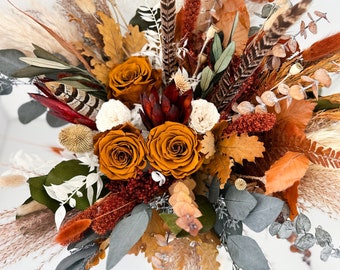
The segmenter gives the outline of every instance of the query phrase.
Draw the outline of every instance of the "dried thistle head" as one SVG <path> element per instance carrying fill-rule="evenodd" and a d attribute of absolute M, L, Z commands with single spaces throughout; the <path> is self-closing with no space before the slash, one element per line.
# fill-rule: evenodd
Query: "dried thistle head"
<path fill-rule="evenodd" d="M 186 91 L 191 89 L 190 83 L 187 80 L 183 74 L 179 71 L 173 75 L 173 77 L 176 87 L 180 90 L 180 94 L 181 93 L 187 92 Z"/>
<path fill-rule="evenodd" d="M 237 178 L 235 181 L 235 185 L 236 189 L 241 191 L 246 189 L 247 185 L 247 183 L 244 179 L 240 178 Z"/>
<path fill-rule="evenodd" d="M 86 126 L 78 124 L 74 125 L 72 125 L 65 128 L 60 131 L 59 136 L 59 141 L 61 145 L 62 145 L 69 151 L 77 153 L 83 153 L 88 152 L 93 150 L 93 131 L 89 128 Z"/>

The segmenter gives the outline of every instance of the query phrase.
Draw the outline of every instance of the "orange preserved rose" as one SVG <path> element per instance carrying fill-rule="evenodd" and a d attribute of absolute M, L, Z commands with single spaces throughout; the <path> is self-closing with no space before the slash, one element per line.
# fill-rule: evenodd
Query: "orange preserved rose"
<path fill-rule="evenodd" d="M 140 131 L 130 124 L 128 123 L 117 128 L 97 134 L 94 138 L 94 152 L 99 158 L 100 169 L 110 180 L 125 180 L 136 177 L 137 171 L 146 167 L 147 163 L 146 158 L 146 151 L 145 142 Z"/>
<path fill-rule="evenodd" d="M 204 159 L 202 154 L 199 152 L 201 145 L 196 133 L 188 127 L 180 123 L 167 121 L 163 124 L 151 129 L 147 140 L 148 158 L 151 166 L 160 171 L 167 176 L 171 175 L 178 179 L 181 179 L 186 177 L 197 171 L 201 166 Z"/>
<path fill-rule="evenodd" d="M 149 94 L 153 87 L 157 89 L 161 86 L 162 82 L 162 74 L 161 70 L 152 69 L 148 59 L 145 57 L 137 56 L 133 56 L 124 62 L 116 66 L 110 71 L 109 76 L 109 82 L 108 97 L 109 99 L 114 98 L 118 99 L 124 103 L 128 105 L 132 105 L 134 103 L 140 103 L 140 94 L 145 93 Z"/>

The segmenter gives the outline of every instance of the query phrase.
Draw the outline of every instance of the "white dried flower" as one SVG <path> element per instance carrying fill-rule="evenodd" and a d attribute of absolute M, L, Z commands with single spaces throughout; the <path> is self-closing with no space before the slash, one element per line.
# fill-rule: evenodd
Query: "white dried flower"
<path fill-rule="evenodd" d="M 178 70 L 172 77 L 174 81 L 177 88 L 179 89 L 181 94 L 182 94 L 187 91 L 191 89 L 191 86 L 186 75 L 180 70 Z"/>
<path fill-rule="evenodd" d="M 96 117 L 96 124 L 99 131 L 103 132 L 121 124 L 131 121 L 131 113 L 128 107 L 121 102 L 121 101 L 113 99 L 110 99 L 110 100 L 104 103 L 103 104 L 100 109 Z"/>
<path fill-rule="evenodd" d="M 219 121 L 220 115 L 217 109 L 214 104 L 207 101 L 203 99 L 197 99 L 199 100 L 194 100 L 191 102 L 192 106 L 192 111 L 189 120 L 189 126 L 193 129 L 199 134 L 203 134 L 212 129 L 215 124 Z"/>

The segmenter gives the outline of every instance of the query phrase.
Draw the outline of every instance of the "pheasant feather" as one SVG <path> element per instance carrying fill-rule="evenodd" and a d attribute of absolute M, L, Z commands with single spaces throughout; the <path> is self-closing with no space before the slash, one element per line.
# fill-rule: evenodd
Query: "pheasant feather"
<path fill-rule="evenodd" d="M 218 86 L 211 93 L 208 97 L 209 101 L 215 104 L 219 111 L 223 111 L 228 112 L 231 108 L 233 102 L 242 94 L 239 89 L 242 85 L 253 73 L 260 64 L 266 55 L 277 42 L 281 36 L 285 34 L 286 30 L 299 19 L 302 14 L 306 12 L 308 6 L 312 0 L 302 0 L 302 1 L 288 9 L 277 17 L 269 29 L 260 33 L 246 48 L 240 60 L 240 64 L 235 68 L 233 65 L 229 65 L 219 81 Z"/>
<path fill-rule="evenodd" d="M 162 52 L 163 70 L 166 82 L 175 71 L 177 63 L 176 62 L 176 49 L 174 41 L 175 35 L 175 27 L 176 11 L 175 0 L 161 0 L 160 3 L 161 18 L 161 22 L 162 28 L 161 27 L 162 35 Z"/>

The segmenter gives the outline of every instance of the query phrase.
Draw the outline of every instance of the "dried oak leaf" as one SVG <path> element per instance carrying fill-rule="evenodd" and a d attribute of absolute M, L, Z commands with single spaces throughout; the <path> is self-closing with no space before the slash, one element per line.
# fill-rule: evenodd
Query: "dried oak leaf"
<path fill-rule="evenodd" d="M 232 157 L 237 163 L 242 164 L 244 159 L 250 162 L 254 162 L 256 157 L 263 157 L 263 153 L 265 149 L 262 142 L 258 141 L 258 136 L 249 136 L 245 133 L 242 133 L 239 137 L 235 132 L 219 143 L 219 147 L 222 148 L 222 151 Z"/>
<path fill-rule="evenodd" d="M 216 27 L 223 30 L 224 36 L 223 46 L 226 47 L 228 44 L 233 23 L 236 14 L 238 11 L 238 23 L 234 34 L 232 38 L 236 44 L 236 52 L 235 50 L 236 55 L 241 55 L 246 44 L 248 40 L 248 35 L 250 27 L 250 20 L 248 12 L 244 0 L 232 0 L 228 1 L 224 1 L 224 2 L 221 8 L 216 10 L 214 16 L 217 20 Z"/>
<path fill-rule="evenodd" d="M 112 18 L 108 16 L 102 12 L 98 12 L 98 15 L 103 23 L 97 25 L 98 30 L 103 38 L 104 48 L 105 55 L 111 59 L 105 63 L 110 69 L 116 64 L 120 63 L 124 60 L 123 41 L 123 37 L 121 33 L 119 24 Z"/>
<path fill-rule="evenodd" d="M 205 158 L 208 159 L 214 155 L 215 151 L 215 141 L 213 133 L 210 131 L 208 131 L 204 136 L 202 141 L 201 142 L 202 147 L 200 151 L 201 153 L 205 154 Z"/>
<path fill-rule="evenodd" d="M 130 55 L 139 51 L 140 51 L 147 42 L 147 41 L 144 34 L 143 33 L 139 31 L 139 29 L 138 25 L 133 26 L 129 24 L 128 29 L 128 31 L 124 37 L 123 38 L 123 46 L 126 52 Z"/>
<path fill-rule="evenodd" d="M 288 151 L 285 155 L 272 164 L 270 168 L 265 172 L 266 182 L 266 194 L 270 194 L 276 192 L 284 191 L 291 187 L 295 182 L 300 180 L 305 174 L 309 166 L 309 159 L 303 154 L 299 152 L 294 152 Z"/>

